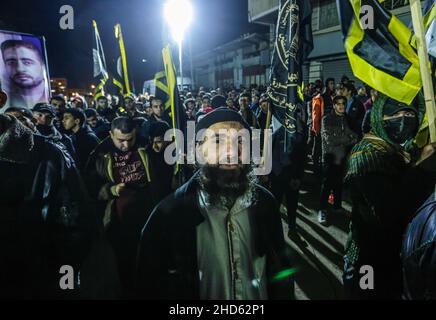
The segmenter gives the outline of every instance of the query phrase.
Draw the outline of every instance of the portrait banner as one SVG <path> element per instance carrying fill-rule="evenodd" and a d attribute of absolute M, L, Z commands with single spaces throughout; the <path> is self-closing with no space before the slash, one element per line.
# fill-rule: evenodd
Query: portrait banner
<path fill-rule="evenodd" d="M 1 89 L 7 94 L 8 98 L 7 102 L 0 112 L 10 107 L 32 108 L 36 103 L 43 102 L 48 102 L 50 97 L 50 86 L 47 56 L 46 54 L 45 41 L 43 37 L 0 30 L 0 81 Z"/>

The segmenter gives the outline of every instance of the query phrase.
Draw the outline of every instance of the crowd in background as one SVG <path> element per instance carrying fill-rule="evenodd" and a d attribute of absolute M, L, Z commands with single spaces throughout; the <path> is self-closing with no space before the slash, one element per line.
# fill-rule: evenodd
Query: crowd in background
<path fill-rule="evenodd" d="M 0 193 L 3 217 L 16 212 L 34 212 L 35 217 L 25 218 L 22 247 L 26 248 L 26 252 L 14 252 L 15 246 L 7 247 L 10 259 L 2 261 L 2 276 L 10 279 L 6 295 L 27 297 L 56 292 L 59 272 L 55 270 L 51 257 L 56 255 L 82 272 L 76 278 L 90 297 L 135 297 L 135 272 L 138 246 L 143 228 L 154 208 L 164 199 L 193 176 L 196 168 L 187 165 L 177 172 L 176 167 L 165 162 L 164 151 L 169 142 L 164 140 L 165 132 L 174 125 L 164 100 L 147 94 L 120 97 L 115 95 L 100 96 L 96 99 L 90 97 L 53 95 L 49 103 L 39 103 L 30 110 L 18 106 L 8 107 L 1 119 L 2 137 L 0 165 L 3 181 Z M 290 240 L 300 241 L 296 226 L 298 198 L 307 161 L 311 159 L 322 189 L 319 195 L 318 222 L 324 225 L 328 224 L 329 202 L 336 213 L 343 213 L 342 204 L 343 181 L 346 175 L 353 190 L 353 209 L 345 272 L 344 284 L 352 296 L 356 291 L 356 267 L 368 263 L 378 266 L 399 288 L 402 282 L 398 278 L 398 261 L 401 242 L 399 238 L 417 207 L 412 205 L 401 208 L 404 202 L 390 203 L 399 194 L 393 181 L 396 173 L 406 171 L 406 164 L 399 165 L 398 171 L 392 172 L 383 166 L 383 172 L 367 170 L 353 176 L 347 163 L 369 134 L 378 130 L 373 127 L 378 115 L 371 115 L 378 92 L 365 86 L 357 87 L 345 76 L 339 83 L 332 79 L 310 83 L 303 90 L 304 102 L 296 112 L 298 125 L 291 151 L 284 155 L 283 144 L 284 129 L 274 116 L 270 122 L 271 102 L 265 88 L 256 85 L 238 90 L 231 88 L 200 89 L 193 91 L 184 90 L 179 93 L 183 121 L 199 122 L 210 113 L 224 107 L 238 113 L 251 129 L 273 129 L 272 173 L 259 179 L 259 183 L 270 190 L 279 204 L 283 203 L 287 210 Z M 395 166 L 397 153 L 374 140 L 379 147 L 370 165 L 381 169 L 379 153 L 392 154 L 390 165 Z M 409 210 L 404 216 L 391 218 L 399 223 L 393 228 L 378 211 L 390 213 L 389 206 L 393 206 L 400 211 Z M 370 194 L 367 200 L 365 191 L 379 184 L 384 188 L 395 187 L 391 195 Z M 50 221 L 44 225 L 44 236 L 35 232 L 32 223 L 42 225 L 46 222 L 37 220 L 38 210 L 46 213 Z M 25 274 L 30 270 L 17 268 L 24 256 L 41 268 Z M 403 107 L 401 118 L 419 118 L 419 108 Z M 427 193 L 409 190 L 407 199 L 422 203 Z M 370 252 L 377 245 L 382 247 L 389 261 L 388 266 L 382 264 L 386 261 L 378 251 L 375 255 Z M 380 294 L 394 296 L 398 288 L 380 287 Z M 103 275 L 97 277 L 94 270 L 105 263 Z M 399 108 L 382 116 L 395 117 Z M 370 239 L 372 225 L 376 230 L 374 239 Z M 33 277 L 38 270 L 44 270 L 35 281 Z M 366 180 L 364 174 L 369 172 L 373 180 Z M 50 216 L 52 207 L 56 207 L 56 216 Z M 7 222 L 0 227 L 7 231 Z M 24 292 L 17 288 L 27 287 Z M 383 175 L 382 179 L 373 173 Z"/>

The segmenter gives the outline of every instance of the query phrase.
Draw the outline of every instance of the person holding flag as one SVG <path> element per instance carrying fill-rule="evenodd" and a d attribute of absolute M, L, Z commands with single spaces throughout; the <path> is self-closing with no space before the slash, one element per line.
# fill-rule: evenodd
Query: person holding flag
<path fill-rule="evenodd" d="M 305 107 L 302 96 L 299 92 L 302 86 L 302 71 L 301 67 L 304 61 L 313 49 L 313 43 L 311 25 L 311 17 L 312 9 L 310 1 L 292 0 L 281 0 L 280 4 L 274 54 L 272 62 L 270 85 L 267 92 L 273 117 L 273 132 L 272 171 L 270 178 L 272 192 L 280 203 L 285 195 L 287 199 L 287 209 L 289 230 L 288 235 L 291 239 L 299 240 L 296 230 L 296 212 L 302 173 L 304 168 L 305 146 L 307 139 L 307 127 L 303 117 Z"/>
<path fill-rule="evenodd" d="M 429 145 L 422 149 L 417 149 L 413 142 L 426 111 L 424 99 L 420 92 L 422 85 L 418 56 L 409 42 L 412 32 L 375 0 L 364 2 L 372 6 L 376 18 L 374 28 L 365 28 L 360 20 L 361 2 L 342 0 L 337 0 L 344 38 L 345 47 L 355 76 L 375 89 L 379 92 L 371 110 L 371 130 L 352 150 L 347 165 L 345 180 L 350 186 L 352 201 L 351 225 L 345 252 L 343 278 L 346 296 L 350 299 L 400 299 L 402 290 L 400 251 L 402 235 L 411 216 L 431 193 L 434 187 L 436 162 L 435 144 Z M 371 283 L 362 284 L 361 278 L 364 271 L 369 269 L 373 276 Z"/>
<path fill-rule="evenodd" d="M 177 141 L 176 129 L 181 130 L 186 138 L 186 125 L 187 123 L 185 110 L 180 100 L 176 77 L 175 69 L 172 57 L 170 45 L 166 45 L 162 51 L 162 71 L 156 72 L 155 77 L 156 91 L 155 96 L 151 102 L 153 113 L 149 121 L 144 124 L 142 132 L 144 132 L 144 136 L 148 136 L 150 129 L 152 123 L 158 121 L 165 121 L 174 131 L 174 137 L 176 145 L 176 149 L 179 150 L 179 146 L 186 146 L 186 141 Z M 175 175 L 179 175 L 180 184 L 184 180 L 182 172 L 182 167 L 177 163 L 175 167 Z"/>

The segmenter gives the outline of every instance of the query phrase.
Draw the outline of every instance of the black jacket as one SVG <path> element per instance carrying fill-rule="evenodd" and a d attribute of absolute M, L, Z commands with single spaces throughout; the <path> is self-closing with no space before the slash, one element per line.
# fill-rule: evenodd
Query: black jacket
<path fill-rule="evenodd" d="M 338 116 L 334 110 L 330 113 L 323 117 L 321 129 L 322 145 L 322 160 L 324 164 L 334 164 L 338 165 L 344 162 L 347 155 L 353 144 L 357 143 L 358 139 L 356 134 L 352 131 L 348 124 L 346 116 Z"/>
<path fill-rule="evenodd" d="M 362 130 L 362 125 L 365 115 L 365 109 L 362 102 L 360 101 L 362 100 L 357 97 L 359 96 L 354 96 L 350 102 L 346 112 L 347 114 L 347 118 L 351 129 L 360 139 L 363 135 Z"/>
<path fill-rule="evenodd" d="M 199 284 L 197 260 L 196 228 L 204 219 L 199 208 L 197 193 L 198 185 L 195 174 L 190 180 L 161 202 L 152 213 L 142 232 L 139 248 L 137 271 L 137 277 L 138 293 L 141 298 L 152 299 L 199 299 Z M 253 227 L 258 229 L 258 237 L 255 241 L 256 250 L 260 256 L 267 255 L 268 295 L 270 299 L 288 299 L 292 298 L 291 282 L 289 278 L 281 281 L 274 282 L 273 277 L 279 272 L 289 268 L 290 264 L 284 239 L 281 220 L 278 206 L 272 195 L 261 186 L 257 186 L 258 201 L 249 209 L 255 220 Z"/>
<path fill-rule="evenodd" d="M 111 123 L 105 120 L 98 120 L 97 125 L 94 129 L 93 127 L 92 130 L 99 140 L 101 141 L 108 137 L 111 129 Z"/>
<path fill-rule="evenodd" d="M 426 199 L 434 186 L 434 174 L 412 166 L 404 164 L 400 158 L 394 155 L 384 159 L 393 172 L 378 172 L 366 173 L 348 180 L 353 207 L 352 212 L 349 238 L 346 245 L 346 254 L 356 271 L 363 265 L 371 265 L 374 269 L 375 275 L 374 290 L 361 290 L 361 297 L 370 298 L 399 299 L 402 291 L 401 284 L 401 264 L 400 257 L 402 237 L 407 225 L 419 207 Z"/>
<path fill-rule="evenodd" d="M 61 265 L 71 265 L 77 277 L 82 262 L 87 254 L 98 226 L 87 198 L 84 186 L 71 158 L 59 147 L 42 136 L 34 135 L 34 146 L 32 150 L 31 159 L 29 163 L 11 162 L 6 155 L 1 154 L 0 167 L 0 250 L 1 254 L 0 265 L 0 296 L 11 298 L 61 298 L 72 293 L 68 290 L 62 292 L 59 287 Z"/>
<path fill-rule="evenodd" d="M 409 225 L 404 237 L 402 251 L 403 272 L 404 282 L 404 295 L 406 299 L 424 299 L 428 300 L 432 299 L 436 299 L 436 203 L 436 195 L 434 192 L 422 206 L 418 211 L 416 216 Z"/>
<path fill-rule="evenodd" d="M 106 121 L 110 122 L 117 117 L 117 113 L 115 109 L 110 106 L 109 106 L 105 108 L 97 108 L 97 111 L 101 117 L 102 116 Z"/>
<path fill-rule="evenodd" d="M 239 112 L 244 119 L 248 124 L 251 127 L 256 128 L 260 128 L 258 120 L 254 112 L 248 107 L 246 107 L 246 108 L 244 111 L 240 110 Z"/>
<path fill-rule="evenodd" d="M 71 136 L 76 152 L 77 164 L 79 171 L 83 172 L 84 169 L 90 154 L 98 145 L 100 141 L 87 124 L 77 132 Z"/>
<path fill-rule="evenodd" d="M 64 148 L 65 148 L 69 155 L 76 161 L 76 152 L 71 138 L 66 134 L 61 133 L 54 125 L 50 126 L 44 126 L 38 125 L 37 128 L 40 134 L 48 138 L 55 143 Z"/>

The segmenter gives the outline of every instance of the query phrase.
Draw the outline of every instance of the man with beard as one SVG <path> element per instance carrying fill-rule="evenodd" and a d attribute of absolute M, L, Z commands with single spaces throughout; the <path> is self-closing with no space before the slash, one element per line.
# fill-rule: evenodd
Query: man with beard
<path fill-rule="evenodd" d="M 413 214 L 434 190 L 436 161 L 435 144 L 428 145 L 420 151 L 413 147 L 413 141 L 424 116 L 425 106 L 423 97 L 419 94 L 411 105 L 405 105 L 379 93 L 372 108 L 371 117 L 371 130 L 352 150 L 347 166 L 346 182 L 350 184 L 352 207 L 350 231 L 345 250 L 343 280 L 347 297 L 351 299 L 400 299 L 402 290 L 401 286 L 402 280 L 400 255 L 402 236 Z M 362 266 L 369 266 L 373 267 L 374 281 L 372 290 L 363 290 L 359 285 L 361 277 L 360 271 Z"/>
<path fill-rule="evenodd" d="M 288 277 L 278 277 L 276 273 L 288 269 L 289 265 L 278 206 L 273 196 L 265 189 L 256 183 L 249 164 L 247 148 L 243 147 L 243 137 L 250 139 L 250 127 L 243 119 L 240 114 L 226 107 L 216 109 L 203 117 L 197 124 L 196 135 L 206 132 L 207 136 L 196 145 L 198 171 L 188 182 L 162 201 L 154 210 L 142 232 L 138 256 L 137 275 L 138 293 L 141 298 L 152 299 L 292 299 L 292 280 Z"/>
<path fill-rule="evenodd" d="M 25 106 L 29 108 L 33 107 L 35 103 L 48 101 L 48 92 L 46 92 L 47 83 L 47 79 L 45 63 L 40 51 L 32 42 L 21 40 L 6 40 L 1 45 L 1 50 L 6 72 L 11 85 L 9 93 L 10 105 L 15 106 Z"/>
<path fill-rule="evenodd" d="M 137 247 L 141 230 L 152 208 L 152 200 L 150 188 L 151 177 L 150 172 L 149 157 L 143 145 L 137 136 L 137 130 L 134 120 L 128 117 L 117 117 L 111 124 L 110 137 L 101 142 L 91 155 L 86 170 L 86 177 L 92 198 L 97 201 L 99 212 L 104 213 L 103 221 L 107 237 L 114 251 L 116 257 L 120 279 L 124 290 L 124 297 L 130 297 L 133 289 L 133 276 Z M 155 178 L 160 179 L 159 174 Z"/>
<path fill-rule="evenodd" d="M 48 104 L 44 103 L 39 103 L 34 106 L 32 110 L 33 116 L 36 121 L 36 128 L 40 134 L 48 138 L 52 141 L 64 147 L 71 157 L 75 159 L 76 155 L 74 145 L 73 147 L 72 139 L 65 134 L 60 133 L 54 125 L 54 121 L 56 117 L 56 113 L 54 107 Z"/>
<path fill-rule="evenodd" d="M 46 299 L 76 297 L 80 288 L 77 275 L 83 261 L 88 252 L 94 236 L 97 232 L 97 222 L 90 209 L 84 186 L 71 158 L 61 149 L 46 138 L 35 134 L 13 115 L 3 114 L 0 117 L 0 227 L 0 251 L 2 256 L 0 260 L 0 297 L 19 299 Z M 70 265 L 75 272 L 74 283 L 74 290 L 61 290 L 59 286 L 60 270 L 63 265 Z"/>
<path fill-rule="evenodd" d="M 66 110 L 68 106 L 67 107 L 66 101 L 63 95 L 61 94 L 59 95 L 55 95 L 51 97 L 50 101 L 50 105 L 52 105 L 55 110 L 56 116 L 54 122 L 55 127 L 60 131 L 60 132 L 65 133 L 61 122 L 62 122 L 63 116 L 64 111 Z"/>

